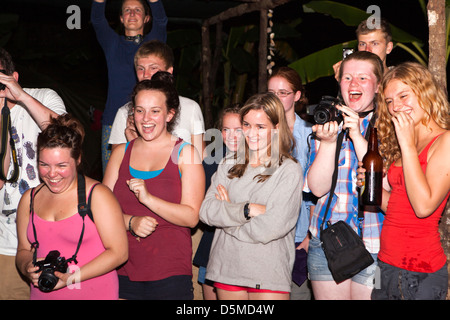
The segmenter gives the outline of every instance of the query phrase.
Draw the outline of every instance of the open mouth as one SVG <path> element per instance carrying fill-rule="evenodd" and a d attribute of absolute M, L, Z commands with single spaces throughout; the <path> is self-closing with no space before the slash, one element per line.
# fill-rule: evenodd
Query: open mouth
<path fill-rule="evenodd" d="M 150 132 L 154 129 L 156 125 L 154 124 L 143 124 L 142 127 L 145 133 L 146 132 Z"/>
<path fill-rule="evenodd" d="M 356 101 L 360 99 L 362 95 L 362 92 L 356 91 L 350 91 L 349 93 L 349 97 L 350 101 Z"/>
<path fill-rule="evenodd" d="M 51 187 L 55 187 L 63 180 L 61 179 L 47 179 L 47 184 Z"/>

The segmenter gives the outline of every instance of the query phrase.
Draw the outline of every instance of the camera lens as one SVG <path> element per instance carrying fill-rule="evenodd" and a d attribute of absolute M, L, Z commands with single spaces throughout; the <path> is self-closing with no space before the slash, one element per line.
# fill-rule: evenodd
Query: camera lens
<path fill-rule="evenodd" d="M 331 119 L 331 117 L 329 111 L 325 109 L 320 109 L 322 110 L 316 110 L 315 114 L 314 115 L 314 119 L 317 124 L 324 124 L 330 121 Z"/>
<path fill-rule="evenodd" d="M 46 273 L 44 269 L 44 271 L 39 278 L 38 283 L 39 289 L 44 292 L 49 292 L 53 290 L 53 289 L 56 285 L 58 281 L 58 279 L 53 273 L 48 271 Z"/>

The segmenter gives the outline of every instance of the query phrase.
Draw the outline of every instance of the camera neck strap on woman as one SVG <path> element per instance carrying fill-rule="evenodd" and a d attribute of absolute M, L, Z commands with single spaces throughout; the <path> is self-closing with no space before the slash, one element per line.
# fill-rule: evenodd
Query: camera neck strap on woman
<path fill-rule="evenodd" d="M 85 227 L 85 223 L 84 219 L 87 214 L 93 222 L 93 216 L 91 210 L 90 211 L 91 193 L 89 196 L 88 202 L 86 205 L 86 191 L 85 178 L 82 174 L 78 173 L 77 181 L 78 203 L 78 212 L 82 219 L 83 223 L 81 232 L 75 253 L 71 258 L 67 259 L 67 263 L 72 262 L 72 260 L 75 264 L 79 264 L 76 258 L 82 242 L 84 234 Z M 36 264 L 37 256 L 37 250 L 39 247 L 39 243 L 37 238 L 37 234 L 34 222 L 34 210 L 33 205 L 35 196 L 45 185 L 44 183 L 35 193 L 31 192 L 30 210 L 32 222 L 33 232 L 35 241 L 31 245 L 34 250 L 33 257 L 33 264 Z"/>
<path fill-rule="evenodd" d="M 6 181 L 11 183 L 16 182 L 19 176 L 19 168 L 15 146 L 11 130 L 11 125 L 10 110 L 7 105 L 7 100 L 8 99 L 4 98 L 4 105 L 1 111 L 1 141 L 0 160 L 1 160 L 0 167 L 0 180 Z M 4 172 L 4 165 L 7 154 L 7 143 L 8 133 L 10 137 L 9 141 L 11 149 L 12 161 L 13 161 L 14 169 L 12 175 L 8 180 L 7 176 L 7 172 Z"/>

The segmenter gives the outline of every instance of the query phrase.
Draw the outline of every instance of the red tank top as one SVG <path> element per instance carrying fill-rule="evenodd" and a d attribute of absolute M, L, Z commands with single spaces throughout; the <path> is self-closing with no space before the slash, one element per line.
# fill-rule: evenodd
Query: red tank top
<path fill-rule="evenodd" d="M 150 216 L 158 220 L 158 225 L 153 233 L 145 238 L 139 238 L 139 241 L 128 232 L 129 252 L 129 258 L 126 264 L 118 270 L 118 274 L 128 276 L 131 281 L 152 281 L 164 279 L 176 275 L 192 275 L 191 259 L 192 255 L 191 237 L 189 228 L 175 225 L 162 218 L 140 203 L 134 193 L 130 191 L 126 181 L 133 177 L 130 171 L 130 157 L 135 139 L 127 147 L 119 171 L 119 175 L 113 191 L 119 202 L 125 215 L 126 214 L 137 216 Z M 180 148 L 184 145 L 180 138 L 176 143 L 171 155 L 164 169 L 152 178 L 144 179 L 148 191 L 155 196 L 172 203 L 181 203 L 181 179 L 177 161 Z M 145 174 L 149 172 L 138 172 Z"/>
<path fill-rule="evenodd" d="M 403 167 L 396 166 L 393 162 L 388 171 L 388 179 L 392 189 L 381 234 L 381 247 L 378 257 L 381 261 L 400 268 L 415 272 L 422 272 L 431 273 L 440 269 L 446 262 L 446 257 L 442 247 L 438 230 L 438 224 L 445 206 L 449 193 L 434 213 L 425 218 L 418 218 L 415 214 L 413 209 L 410 203 L 406 192 L 403 171 Z M 432 144 L 439 136 L 435 137 L 419 155 L 419 159 L 421 167 L 424 173 L 426 172 L 428 151 Z"/>

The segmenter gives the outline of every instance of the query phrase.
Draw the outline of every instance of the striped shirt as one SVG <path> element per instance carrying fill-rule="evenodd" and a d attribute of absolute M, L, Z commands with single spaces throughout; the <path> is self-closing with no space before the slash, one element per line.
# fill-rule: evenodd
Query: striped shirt
<path fill-rule="evenodd" d="M 356 181 L 358 161 L 352 141 L 344 138 L 340 152 L 338 167 L 339 167 L 335 191 L 330 204 L 330 209 L 327 216 L 327 221 L 334 223 L 340 220 L 344 221 L 352 227 L 357 233 L 359 228 L 358 213 L 358 190 L 356 186 Z M 362 223 L 363 237 L 364 242 L 368 251 L 372 253 L 378 253 L 380 246 L 380 236 L 382 224 L 385 215 L 381 212 L 370 212 L 364 211 L 364 219 Z M 309 230 L 313 236 L 320 238 L 320 227 L 325 215 L 325 211 L 329 195 L 329 193 L 318 199 L 316 206 L 311 218 Z M 317 139 L 311 139 L 311 151 L 308 168 L 313 162 L 317 154 L 320 143 Z M 361 120 L 360 128 L 361 132 L 364 136 L 369 124 L 370 119 L 373 113 L 371 113 Z M 305 177 L 305 182 L 303 191 L 309 192 L 307 177 Z"/>

